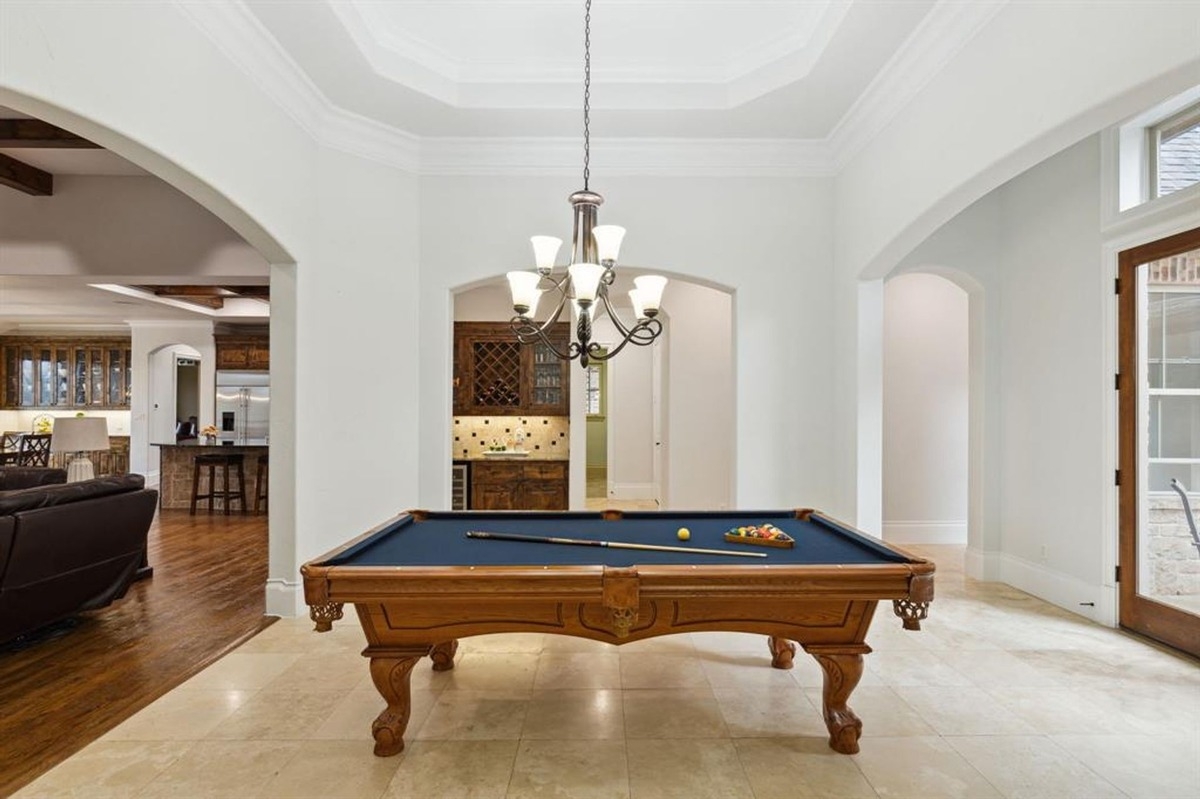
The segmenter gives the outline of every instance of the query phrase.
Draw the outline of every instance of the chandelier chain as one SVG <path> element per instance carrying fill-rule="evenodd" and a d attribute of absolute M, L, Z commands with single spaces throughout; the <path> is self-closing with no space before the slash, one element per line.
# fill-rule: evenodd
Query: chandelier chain
<path fill-rule="evenodd" d="M 586 0 L 585 7 L 585 43 L 584 80 L 584 101 L 583 105 L 584 117 L 584 163 L 583 178 L 585 191 L 589 190 L 590 166 L 590 81 L 591 77 L 590 58 L 590 36 L 591 0 Z"/>

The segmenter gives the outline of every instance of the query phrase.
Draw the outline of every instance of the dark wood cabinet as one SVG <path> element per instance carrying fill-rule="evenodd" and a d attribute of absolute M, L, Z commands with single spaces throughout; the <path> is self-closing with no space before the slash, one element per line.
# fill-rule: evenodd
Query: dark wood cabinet
<path fill-rule="evenodd" d="M 568 506 L 568 463 L 564 461 L 501 462 L 487 461 L 475 461 L 472 466 L 471 489 L 471 510 L 566 510 Z"/>
<path fill-rule="evenodd" d="M 268 371 L 270 367 L 270 357 L 269 340 L 268 336 L 214 335 L 216 355 L 216 369 L 221 370 Z"/>
<path fill-rule="evenodd" d="M 507 323 L 464 322 L 455 324 L 454 381 L 454 413 L 458 415 L 569 415 L 569 362 L 558 359 L 550 348 L 543 344 L 521 345 Z M 565 350 L 569 339 L 569 325 L 561 323 L 552 331 L 556 346 Z"/>
<path fill-rule="evenodd" d="M 0 407 L 7 409 L 53 409 L 94 410 L 129 409 L 132 384 L 131 339 L 127 337 L 64 338 L 39 338 L 15 336 L 0 338 Z"/>

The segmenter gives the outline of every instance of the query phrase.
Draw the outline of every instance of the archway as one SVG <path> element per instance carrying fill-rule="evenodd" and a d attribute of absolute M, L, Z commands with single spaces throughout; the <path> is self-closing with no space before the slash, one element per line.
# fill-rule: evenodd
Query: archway
<path fill-rule="evenodd" d="M 173 160 L 164 150 L 72 110 L 0 85 L 0 105 L 57 125 L 116 153 L 183 193 L 227 224 L 270 264 L 273 311 L 271 324 L 279 333 L 272 336 L 275 360 L 283 364 L 295 363 L 295 334 L 290 311 L 296 305 L 295 260 L 287 248 L 240 204 L 183 164 L 185 159 Z M 288 402 L 278 402 L 271 408 L 277 453 L 271 471 L 273 506 L 279 509 L 271 518 L 269 544 L 271 562 L 287 563 L 290 574 L 296 551 L 294 515 L 294 411 Z M 149 387 L 150 353 L 174 342 L 190 345 L 212 364 L 215 360 L 211 322 L 196 325 L 196 334 L 163 333 L 148 326 L 140 332 L 134 329 L 133 384 Z M 149 393 L 135 391 L 131 399 L 131 469 L 150 472 Z M 279 369 L 276 375 L 276 392 L 285 396 L 295 395 L 294 369 Z M 275 609 L 271 606 L 270 580 L 267 587 L 268 611 L 294 613 L 295 594 L 289 587 Z M 203 380 L 199 394 L 211 403 L 214 387 Z"/>
<path fill-rule="evenodd" d="M 966 544 L 967 533 L 968 492 L 969 320 L 967 293 L 948 280 L 937 275 L 912 271 L 891 277 L 884 283 L 883 362 L 883 469 L 882 532 L 884 539 L 903 544 Z"/>
<path fill-rule="evenodd" d="M 660 503 L 665 507 L 726 508 L 733 505 L 735 493 L 734 457 L 736 438 L 734 423 L 736 368 L 733 340 L 733 290 L 688 276 L 656 269 L 671 278 L 664 296 L 664 315 L 668 321 L 663 337 L 650 348 L 628 347 L 607 364 L 615 392 L 624 392 L 613 408 L 617 415 L 608 434 L 608 461 L 614 469 L 608 477 L 614 502 Z M 445 327 L 447 360 L 451 359 L 454 321 L 506 323 L 512 315 L 508 289 L 502 277 L 490 277 L 450 289 L 448 321 Z M 569 429 L 571 508 L 585 508 L 587 433 L 586 384 L 583 370 L 573 363 L 569 369 L 571 402 Z M 454 441 L 452 431 L 443 450 L 450 454 L 437 468 L 437 474 L 451 475 L 446 463 L 471 457 L 470 442 Z M 455 419 L 447 412 L 442 430 L 453 430 Z M 450 486 L 447 480 L 444 504 L 449 505 Z M 647 270 L 632 267 L 622 267 L 626 272 Z"/>

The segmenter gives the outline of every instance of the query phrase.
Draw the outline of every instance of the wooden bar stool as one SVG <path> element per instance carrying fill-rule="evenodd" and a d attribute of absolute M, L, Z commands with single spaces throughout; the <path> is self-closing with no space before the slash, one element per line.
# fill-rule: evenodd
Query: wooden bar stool
<path fill-rule="evenodd" d="M 258 514 L 260 510 L 260 503 L 269 507 L 268 497 L 269 467 L 269 454 L 261 454 L 257 458 L 254 513 Z"/>
<path fill-rule="evenodd" d="M 243 467 L 244 455 L 240 453 L 214 453 L 197 455 L 194 460 L 192 496 L 190 510 L 191 515 L 195 514 L 198 500 L 207 500 L 209 515 L 213 512 L 214 499 L 222 499 L 225 515 L 229 515 L 231 502 L 235 500 L 240 502 L 240 513 L 246 513 L 246 504 Z M 208 493 L 199 494 L 200 474 L 203 468 L 208 468 Z M 217 467 L 221 467 L 223 474 L 223 487 L 219 492 L 216 487 L 215 476 Z M 230 486 L 230 466 L 236 467 L 237 486 L 235 490 Z"/>

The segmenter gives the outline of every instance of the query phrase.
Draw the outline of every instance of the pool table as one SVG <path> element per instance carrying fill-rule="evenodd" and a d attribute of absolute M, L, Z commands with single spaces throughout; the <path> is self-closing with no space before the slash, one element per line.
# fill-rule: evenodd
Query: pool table
<path fill-rule="evenodd" d="M 318 631 L 328 631 L 346 603 L 354 603 L 366 638 L 371 678 L 387 705 L 372 725 L 376 756 L 400 753 L 410 711 L 410 672 L 422 656 L 430 656 L 435 670 L 451 669 L 459 637 L 502 632 L 537 632 L 579 636 L 617 645 L 661 635 L 698 631 L 732 631 L 764 634 L 774 668 L 791 668 L 797 641 L 823 668 L 823 713 L 834 751 L 855 754 L 863 725 L 846 703 L 862 674 L 866 634 L 878 600 L 891 600 L 906 629 L 917 630 L 933 597 L 934 564 L 858 531 L 818 511 L 805 509 L 788 511 L 684 512 L 407 512 L 302 567 L 305 598 Z M 468 531 L 582 539 L 679 547 L 686 551 L 661 551 L 467 538 Z M 734 527 L 772 523 L 796 540 L 792 549 L 725 542 L 724 533 Z M 763 558 L 694 553 L 695 548 L 766 554 Z M 689 541 L 676 538 L 680 527 L 689 528 Z"/>

